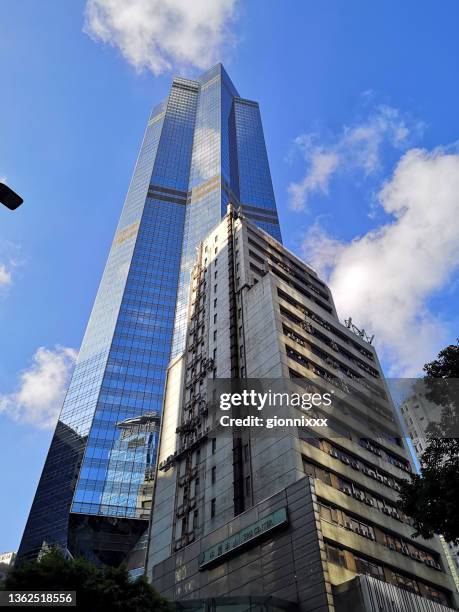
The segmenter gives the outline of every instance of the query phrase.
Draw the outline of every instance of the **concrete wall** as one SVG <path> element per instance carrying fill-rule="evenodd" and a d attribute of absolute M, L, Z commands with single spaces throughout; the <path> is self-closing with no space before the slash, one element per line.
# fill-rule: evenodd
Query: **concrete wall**
<path fill-rule="evenodd" d="M 250 509 L 153 568 L 153 586 L 169 599 L 176 601 L 212 597 L 237 595 L 242 596 L 274 596 L 297 604 L 300 612 L 330 612 L 334 610 L 318 513 L 318 509 L 312 481 L 305 477 Z M 209 569 L 199 570 L 199 555 L 203 551 L 282 507 L 287 507 L 289 521 L 288 525 L 266 534 L 264 538 L 222 560 Z"/>

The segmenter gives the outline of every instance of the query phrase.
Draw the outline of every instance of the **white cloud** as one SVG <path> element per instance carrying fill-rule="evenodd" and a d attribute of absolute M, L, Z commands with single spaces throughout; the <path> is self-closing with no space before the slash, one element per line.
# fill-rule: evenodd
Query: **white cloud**
<path fill-rule="evenodd" d="M 166 72 L 176 67 L 182 68 L 190 65 L 204 70 L 217 61 L 222 48 L 232 40 L 229 25 L 234 20 L 237 0 L 146 0 L 87 0 L 85 14 L 85 30 L 93 39 L 102 41 L 118 48 L 126 60 L 138 70 L 149 69 L 156 75 Z"/>
<path fill-rule="evenodd" d="M 75 349 L 57 346 L 52 350 L 40 346 L 35 353 L 30 367 L 20 373 L 18 388 L 14 393 L 0 395 L 0 413 L 4 412 L 11 418 L 21 423 L 30 424 L 42 429 L 53 427 L 56 423 L 70 379 L 77 356 Z"/>
<path fill-rule="evenodd" d="M 312 192 L 321 192 L 324 194 L 328 194 L 328 186 L 331 175 L 335 172 L 340 162 L 338 154 L 334 152 L 324 152 L 320 148 L 316 148 L 310 157 L 308 171 L 299 183 L 291 183 L 288 188 L 290 196 L 290 208 L 294 210 L 298 211 L 303 209 L 307 200 L 308 194 Z"/>
<path fill-rule="evenodd" d="M 393 216 L 393 221 L 347 243 L 340 242 L 327 235 L 316 224 L 307 234 L 303 244 L 303 254 L 308 261 L 328 277 L 337 307 L 342 317 L 351 315 L 358 325 L 375 334 L 378 348 L 391 365 L 391 375 L 412 376 L 419 374 L 423 364 L 432 359 L 447 339 L 448 325 L 429 311 L 428 300 L 445 286 L 459 267 L 459 225 L 456 220 L 459 209 L 459 154 L 440 148 L 430 152 L 420 149 L 411 149 L 401 158 L 390 180 L 385 183 L 379 193 L 379 202 L 385 211 Z"/>
<path fill-rule="evenodd" d="M 379 106 L 364 122 L 351 126 L 344 126 L 341 134 L 329 144 L 319 143 L 317 134 L 303 134 L 295 139 L 294 144 L 301 152 L 307 164 L 306 172 L 300 181 L 291 183 L 288 188 L 290 196 L 290 207 L 297 211 L 305 209 L 310 195 L 316 193 L 328 194 L 330 181 L 338 172 L 349 171 L 359 171 L 366 177 L 378 171 L 381 165 L 380 159 L 383 146 L 388 145 L 396 149 L 402 149 L 408 146 L 413 138 L 421 134 L 425 126 L 420 122 L 415 123 L 404 117 L 398 110 L 388 106 Z"/>
<path fill-rule="evenodd" d="M 4 240 L 0 240 L 0 295 L 3 295 L 9 289 L 13 282 L 13 277 L 16 277 L 17 269 L 25 264 L 25 260 L 21 252 L 21 247 L 17 244 Z"/>
<path fill-rule="evenodd" d="M 0 263 L 0 287 L 3 286 L 10 285 L 11 283 L 11 271 L 7 268 L 5 264 Z"/>

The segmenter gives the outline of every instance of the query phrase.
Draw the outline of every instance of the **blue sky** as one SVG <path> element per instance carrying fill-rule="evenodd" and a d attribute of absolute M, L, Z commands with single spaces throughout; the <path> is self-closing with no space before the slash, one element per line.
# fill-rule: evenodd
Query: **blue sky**
<path fill-rule="evenodd" d="M 387 373 L 394 375 L 412 375 L 444 345 L 455 340 L 458 328 L 459 200 L 459 113 L 459 41 L 457 35 L 459 8 L 454 1 L 434 2 L 277 2 L 216 0 L 209 19 L 200 0 L 182 32 L 156 16 L 168 2 L 137 0 L 134 5 L 140 19 L 103 11 L 108 5 L 117 8 L 118 0 L 92 0 L 92 38 L 84 30 L 85 2 L 6 0 L 0 3 L 0 175 L 25 198 L 25 204 L 14 213 L 0 209 L 0 421 L 2 448 L 0 527 L 0 551 L 17 549 L 49 443 L 53 421 L 85 327 L 137 155 L 149 109 L 167 95 L 172 74 L 197 75 L 208 63 L 221 59 L 242 96 L 259 101 L 285 244 L 312 262 L 330 279 L 341 317 L 350 315 L 375 334 Z M 145 48 L 137 46 L 139 22 L 152 43 Z M 209 21 L 214 29 L 202 37 L 198 28 Z"/>

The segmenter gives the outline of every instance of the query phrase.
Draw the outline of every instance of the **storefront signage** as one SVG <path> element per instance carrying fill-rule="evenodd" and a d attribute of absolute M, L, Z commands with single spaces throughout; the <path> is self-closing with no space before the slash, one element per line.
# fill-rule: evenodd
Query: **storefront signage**
<path fill-rule="evenodd" d="M 272 530 L 280 526 L 288 523 L 287 510 L 285 507 L 275 511 L 247 527 L 234 534 L 230 537 L 202 552 L 199 559 L 199 570 L 203 569 L 207 566 L 221 559 L 236 550 L 252 542 Z"/>

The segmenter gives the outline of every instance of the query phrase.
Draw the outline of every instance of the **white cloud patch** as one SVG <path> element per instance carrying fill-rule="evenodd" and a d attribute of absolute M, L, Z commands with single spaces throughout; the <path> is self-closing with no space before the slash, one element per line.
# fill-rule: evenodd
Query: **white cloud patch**
<path fill-rule="evenodd" d="M 5 296 L 12 285 L 14 280 L 17 276 L 18 269 L 26 263 L 26 261 L 21 251 L 20 245 L 8 241 L 0 240 L 0 296 Z"/>
<path fill-rule="evenodd" d="M 40 346 L 35 353 L 30 367 L 20 373 L 18 388 L 14 393 L 0 395 L 0 413 L 4 412 L 11 418 L 21 423 L 28 424 L 44 429 L 53 427 L 56 423 L 77 357 L 75 349 L 57 346 L 52 350 Z"/>
<path fill-rule="evenodd" d="M 85 14 L 85 30 L 93 39 L 102 41 L 118 48 L 126 60 L 138 70 L 147 69 L 158 75 L 177 67 L 184 68 L 191 66 L 203 69 L 207 68 L 218 60 L 223 47 L 232 42 L 230 24 L 235 18 L 236 0 L 134 0 L 87 0 Z"/>
<path fill-rule="evenodd" d="M 339 172 L 359 171 L 365 177 L 377 172 L 381 166 L 381 155 L 384 145 L 397 149 L 403 149 L 410 145 L 413 139 L 421 134 L 425 125 L 420 122 L 414 122 L 404 117 L 398 110 L 388 106 L 379 106 L 364 122 L 351 126 L 344 126 L 340 135 L 329 144 L 320 143 L 317 133 L 301 135 L 295 139 L 294 144 L 300 150 L 307 164 L 305 174 L 300 181 L 291 183 L 288 188 L 291 209 L 298 211 L 303 210 L 307 207 L 309 197 L 316 193 L 327 195 L 331 179 Z"/>
<path fill-rule="evenodd" d="M 380 205 L 394 220 L 347 243 L 338 241 L 324 233 L 317 223 L 307 234 L 303 244 L 303 256 L 328 277 L 337 307 L 342 317 L 352 315 L 354 322 L 376 336 L 377 345 L 391 365 L 391 375 L 412 376 L 419 374 L 423 364 L 431 360 L 448 338 L 447 322 L 440 320 L 428 309 L 428 301 L 450 281 L 454 272 L 459 268 L 459 225 L 456 221 L 459 208 L 459 153 L 440 148 L 430 152 L 420 149 L 411 149 L 401 158 L 391 178 L 383 186 L 378 195 Z"/>
<path fill-rule="evenodd" d="M 7 286 L 11 284 L 11 272 L 4 263 L 0 263 L 0 287 L 5 286 Z"/>

